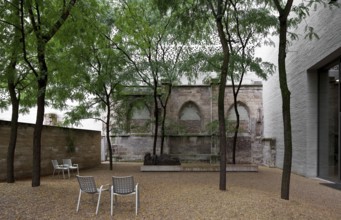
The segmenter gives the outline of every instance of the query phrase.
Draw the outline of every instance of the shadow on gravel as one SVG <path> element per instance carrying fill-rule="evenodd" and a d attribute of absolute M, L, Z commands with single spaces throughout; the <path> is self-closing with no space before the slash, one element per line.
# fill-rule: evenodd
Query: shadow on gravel
<path fill-rule="evenodd" d="M 325 186 L 330 187 L 337 190 L 341 190 L 341 184 L 335 183 L 320 183 L 320 184 Z"/>

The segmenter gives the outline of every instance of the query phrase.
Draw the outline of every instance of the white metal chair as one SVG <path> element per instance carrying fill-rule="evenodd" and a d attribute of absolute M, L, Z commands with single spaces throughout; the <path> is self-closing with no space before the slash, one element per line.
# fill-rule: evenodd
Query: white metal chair
<path fill-rule="evenodd" d="M 139 205 L 139 198 L 138 183 L 135 185 L 133 176 L 124 176 L 122 177 L 114 176 L 112 177 L 113 183 L 111 187 L 111 215 L 113 215 L 113 200 L 115 196 L 115 202 L 117 202 L 117 200 L 116 196 L 124 196 L 135 195 L 135 211 L 137 216 Z"/>
<path fill-rule="evenodd" d="M 61 165 L 60 166 L 57 160 L 51 160 L 51 161 L 53 165 L 54 170 L 53 173 L 53 177 L 56 171 L 58 171 L 58 176 L 61 170 L 62 171 L 63 177 L 64 178 L 65 178 L 64 171 L 68 171 L 68 176 L 70 179 L 70 172 L 68 167 Z"/>
<path fill-rule="evenodd" d="M 77 175 L 79 175 L 79 168 L 78 164 L 73 164 L 71 160 L 72 159 L 63 159 L 63 164 L 64 166 L 68 166 L 68 167 L 71 171 L 73 170 L 77 170 Z"/>
<path fill-rule="evenodd" d="M 98 194 L 98 198 L 96 210 L 96 216 L 98 212 L 98 211 L 102 192 L 105 191 L 109 190 L 109 184 L 99 186 L 101 187 L 97 189 L 96 185 L 95 180 L 93 176 L 80 176 L 78 175 L 76 176 L 79 183 L 80 188 L 78 200 L 77 207 L 76 211 L 78 212 L 79 210 L 81 195 L 83 192 L 86 193 L 94 195 L 94 194 Z M 104 187 L 107 186 L 107 188 Z"/>

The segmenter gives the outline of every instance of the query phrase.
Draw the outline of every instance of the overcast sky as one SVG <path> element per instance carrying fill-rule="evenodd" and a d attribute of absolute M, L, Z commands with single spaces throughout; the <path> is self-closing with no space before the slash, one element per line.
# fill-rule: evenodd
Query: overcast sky
<path fill-rule="evenodd" d="M 73 126 L 73 127 L 82 129 L 91 130 L 96 130 L 101 131 L 102 129 L 102 123 L 94 120 L 95 119 L 87 119 L 81 121 L 81 125 L 77 126 Z M 25 114 L 25 115 L 21 114 L 20 113 L 18 122 L 29 123 L 34 124 L 36 120 L 36 108 L 32 108 L 29 114 Z M 11 110 L 3 111 L 0 110 L 0 120 L 10 121 L 11 119 Z M 63 116 L 63 112 L 53 109 L 46 107 L 45 108 L 45 114 L 49 113 L 53 113 L 57 115 L 61 120 Z"/>

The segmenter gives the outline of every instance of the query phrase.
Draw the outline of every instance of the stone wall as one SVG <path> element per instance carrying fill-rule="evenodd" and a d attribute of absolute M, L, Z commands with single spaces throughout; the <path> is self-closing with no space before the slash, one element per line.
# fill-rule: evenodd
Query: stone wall
<path fill-rule="evenodd" d="M 182 160 L 211 160 L 211 156 L 217 156 L 219 153 L 219 149 L 218 139 L 208 125 L 218 121 L 218 84 L 212 84 L 210 85 L 198 85 L 174 86 L 167 107 L 167 117 L 166 122 L 170 122 L 167 127 L 164 152 L 178 157 Z M 244 118 L 241 122 L 241 129 L 237 148 L 236 159 L 240 163 L 248 163 L 263 164 L 263 146 L 260 139 L 263 133 L 262 85 L 257 83 L 249 85 L 243 85 L 240 90 L 238 97 L 239 105 L 243 107 L 244 111 Z M 126 132 L 112 137 L 112 141 L 114 150 L 113 154 L 115 158 L 119 158 L 122 160 L 142 160 L 145 153 L 149 152 L 152 153 L 153 147 L 153 126 L 149 127 L 143 126 L 147 128 L 145 133 L 136 133 L 132 130 Z M 231 85 L 226 86 L 225 103 L 225 114 L 226 118 L 234 114 L 232 89 Z M 141 125 L 140 120 L 130 120 L 130 126 Z M 228 148 L 228 155 L 229 162 L 232 162 L 232 148 Z M 160 149 L 160 138 L 158 138 L 157 148 L 157 155 Z M 233 126 L 230 126 L 229 136 L 233 135 Z M 152 120 L 154 114 L 150 113 L 150 119 Z M 233 125 L 232 118 L 229 125 Z M 154 109 L 151 106 L 147 109 Z"/>
<path fill-rule="evenodd" d="M 53 174 L 53 167 L 51 161 L 52 159 L 56 159 L 61 163 L 62 159 L 71 158 L 73 163 L 79 164 L 80 169 L 84 169 L 94 167 L 100 164 L 100 149 L 101 135 L 99 131 L 84 130 L 65 128 L 50 126 L 44 126 L 42 132 L 41 165 L 41 176 Z M 33 124 L 19 123 L 17 142 L 15 153 L 15 161 L 14 166 L 16 179 L 31 177 L 32 169 L 32 157 L 33 134 L 34 126 Z M 7 166 L 6 161 L 10 132 L 10 122 L 0 120 L 0 182 L 6 179 Z"/>

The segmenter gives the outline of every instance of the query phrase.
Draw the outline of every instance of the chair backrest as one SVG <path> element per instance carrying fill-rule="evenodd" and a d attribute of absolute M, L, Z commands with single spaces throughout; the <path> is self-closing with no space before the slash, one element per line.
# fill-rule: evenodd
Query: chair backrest
<path fill-rule="evenodd" d="M 54 169 L 58 168 L 59 165 L 57 160 L 51 160 L 51 161 L 53 165 Z"/>
<path fill-rule="evenodd" d="M 113 183 L 113 191 L 114 193 L 123 194 L 127 194 L 131 193 L 135 191 L 135 186 L 133 176 L 124 176 L 122 177 L 114 176 L 112 177 Z"/>
<path fill-rule="evenodd" d="M 63 164 L 66 165 L 64 164 L 71 166 L 72 166 L 72 162 L 71 159 L 63 159 Z"/>
<path fill-rule="evenodd" d="M 78 175 L 76 176 L 79 183 L 80 189 L 85 192 L 90 193 L 97 193 L 97 189 L 94 177 L 92 176 L 78 176 Z"/>

